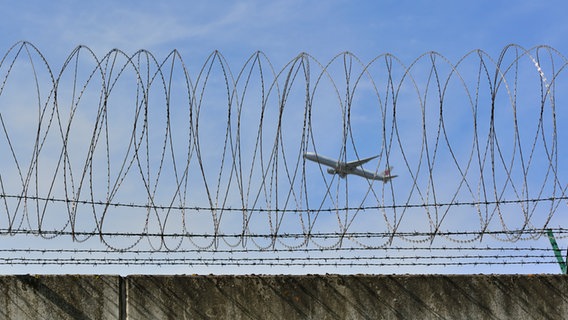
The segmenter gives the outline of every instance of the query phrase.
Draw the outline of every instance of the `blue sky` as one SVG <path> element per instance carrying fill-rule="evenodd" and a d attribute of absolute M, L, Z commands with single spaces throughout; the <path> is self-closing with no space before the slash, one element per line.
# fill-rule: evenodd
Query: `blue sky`
<path fill-rule="evenodd" d="M 74 1 L 55 1 L 48 5 L 40 1 L 28 1 L 4 6 L 2 22 L 4 48 L 19 40 L 30 41 L 54 58 L 66 54 L 79 44 L 85 44 L 101 54 L 115 47 L 130 52 L 145 48 L 157 54 L 166 53 L 174 48 L 180 50 L 187 59 L 202 58 L 214 50 L 219 50 L 230 59 L 238 59 L 261 49 L 272 59 L 288 60 L 300 52 L 307 52 L 324 61 L 343 51 L 350 51 L 367 60 L 381 53 L 389 52 L 407 61 L 427 51 L 437 51 L 452 59 L 456 58 L 473 49 L 483 49 L 495 55 L 507 44 L 514 43 L 527 47 L 546 43 L 562 51 L 563 37 L 567 28 L 562 15 L 564 4 L 560 1 L 547 2 L 525 1 L 447 1 L 295 1 L 221 1 L 212 3 L 205 1 L 144 1 L 130 2 L 102 1 L 85 5 Z"/>
<path fill-rule="evenodd" d="M 163 58 L 174 49 L 178 50 L 188 66 L 199 69 L 214 50 L 220 50 L 233 70 L 238 70 L 255 51 L 263 51 L 277 70 L 280 70 L 301 52 L 306 52 L 324 64 L 341 52 L 350 51 L 365 63 L 382 54 L 391 53 L 407 65 L 426 52 L 435 51 L 454 62 L 472 50 L 482 49 L 495 59 L 506 45 L 513 43 L 528 48 L 538 45 L 549 45 L 563 53 L 568 52 L 568 45 L 565 39 L 568 27 L 564 17 L 568 5 L 561 1 L 343 1 L 208 1 L 103 1 L 85 3 L 70 1 L 23 1 L 6 4 L 1 12 L 0 27 L 2 34 L 0 52 L 5 53 L 15 42 L 23 40 L 31 42 L 44 54 L 53 69 L 57 70 L 76 46 L 86 45 L 101 57 L 114 47 L 130 54 L 145 48 L 159 58 Z M 165 268 L 158 272 L 193 273 L 226 272 L 221 269 Z M 92 272 L 117 273 L 131 272 L 153 273 L 150 268 L 124 270 L 109 268 L 94 268 Z M 544 269 L 537 266 L 533 272 L 556 272 L 557 266 L 553 265 Z M 485 272 L 507 272 L 507 268 L 497 270 L 488 268 Z M 40 267 L 29 272 L 46 273 Z M 305 268 L 291 271 L 300 274 Z M 18 267 L 6 270 L 13 273 Z M 285 268 L 275 272 L 288 272 Z M 526 272 L 520 267 L 516 272 Z M 350 272 L 341 268 L 338 272 Z M 464 272 L 476 272 L 469 269 Z"/>

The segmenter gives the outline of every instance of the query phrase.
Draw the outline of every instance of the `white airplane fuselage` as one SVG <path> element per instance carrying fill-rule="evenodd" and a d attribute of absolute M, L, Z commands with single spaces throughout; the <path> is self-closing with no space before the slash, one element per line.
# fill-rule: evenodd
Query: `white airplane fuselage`
<path fill-rule="evenodd" d="M 342 178 L 349 174 L 355 175 L 369 179 L 387 182 L 396 176 L 389 175 L 392 168 L 390 168 L 380 173 L 368 171 L 362 168 L 361 165 L 377 157 L 376 156 L 356 161 L 349 162 L 345 162 L 333 159 L 310 152 L 304 154 L 305 159 L 319 163 L 326 166 L 331 167 L 326 171 L 330 174 L 338 174 Z"/>

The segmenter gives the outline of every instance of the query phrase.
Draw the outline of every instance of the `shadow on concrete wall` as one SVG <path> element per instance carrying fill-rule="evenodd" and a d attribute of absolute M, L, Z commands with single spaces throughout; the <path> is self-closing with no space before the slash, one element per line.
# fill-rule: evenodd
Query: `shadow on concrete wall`
<path fill-rule="evenodd" d="M 561 275 L 387 275 L 350 275 L 256 276 L 130 276 L 122 278 L 117 276 L 0 276 L 0 319 L 264 319 L 493 319 L 562 319 L 568 312 L 568 277 Z"/>

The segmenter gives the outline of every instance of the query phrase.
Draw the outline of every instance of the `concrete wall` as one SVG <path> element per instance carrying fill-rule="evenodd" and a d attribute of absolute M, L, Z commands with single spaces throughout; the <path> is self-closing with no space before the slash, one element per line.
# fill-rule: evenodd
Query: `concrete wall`
<path fill-rule="evenodd" d="M 119 319 L 119 277 L 115 276 L 38 276 L 23 275 L 19 276 L 0 276 L 0 319 Z"/>
<path fill-rule="evenodd" d="M 380 276 L 358 275 L 256 276 L 131 276 L 122 278 L 117 276 L 0 276 L 0 319 L 561 319 L 568 314 L 568 277 L 560 275 L 424 275 L 410 276 L 398 275 Z"/>

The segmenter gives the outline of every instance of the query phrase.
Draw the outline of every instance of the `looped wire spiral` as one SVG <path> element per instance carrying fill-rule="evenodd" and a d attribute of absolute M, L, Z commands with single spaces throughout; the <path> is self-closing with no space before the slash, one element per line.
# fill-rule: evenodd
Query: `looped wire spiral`
<path fill-rule="evenodd" d="M 176 49 L 161 60 L 145 49 L 130 55 L 115 48 L 101 57 L 85 46 L 76 47 L 59 68 L 55 68 L 32 43 L 20 42 L 9 48 L 0 61 L 0 233 L 5 236 L 37 235 L 43 239 L 70 238 L 79 244 L 97 240 L 110 250 L 127 251 L 145 250 L 173 252 L 235 250 L 321 250 L 387 248 L 403 244 L 431 246 L 434 242 L 475 243 L 488 239 L 511 242 L 539 239 L 545 230 L 563 222 L 555 215 L 566 207 L 566 169 L 560 160 L 566 158 L 563 123 L 568 120 L 564 108 L 556 108 L 564 99 L 566 58 L 549 46 L 526 49 L 516 45 L 506 46 L 496 60 L 481 50 L 473 50 L 454 63 L 437 52 L 426 52 L 407 65 L 391 54 L 382 54 L 366 63 L 347 51 L 324 63 L 303 52 L 281 67 L 275 67 L 263 52 L 253 53 L 240 68 L 231 68 L 222 53 L 215 51 L 200 65 L 188 64 Z M 329 175 L 323 165 L 303 159 L 306 152 L 313 152 L 346 162 L 379 155 L 363 167 L 374 172 L 392 166 L 397 177 L 388 183 L 350 176 Z"/>

